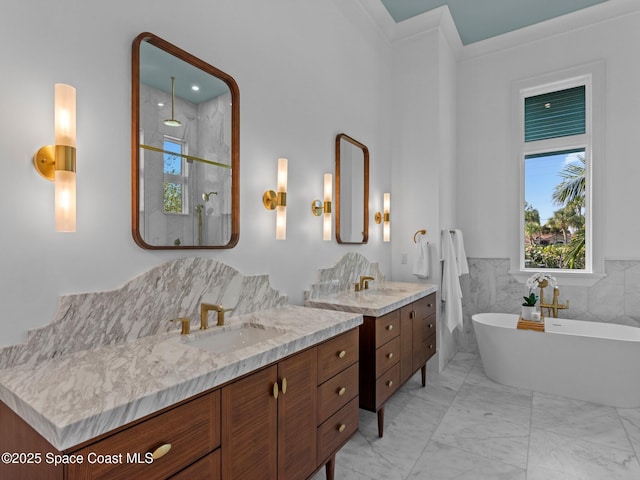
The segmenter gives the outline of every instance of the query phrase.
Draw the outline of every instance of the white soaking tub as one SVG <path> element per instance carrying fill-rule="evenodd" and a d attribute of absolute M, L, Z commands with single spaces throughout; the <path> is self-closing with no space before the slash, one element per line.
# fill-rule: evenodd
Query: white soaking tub
<path fill-rule="evenodd" d="M 640 328 L 614 324 L 555 318 L 545 318 L 545 332 L 517 329 L 518 314 L 482 313 L 471 316 L 485 373 L 491 379 L 502 384 L 616 407 L 631 408 L 640 407 Z"/>

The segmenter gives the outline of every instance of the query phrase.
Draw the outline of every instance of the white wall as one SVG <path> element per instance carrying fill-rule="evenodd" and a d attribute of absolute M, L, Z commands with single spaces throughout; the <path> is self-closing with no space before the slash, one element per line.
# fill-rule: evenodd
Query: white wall
<path fill-rule="evenodd" d="M 457 217 L 464 232 L 468 256 L 478 258 L 506 258 L 513 252 L 517 253 L 518 237 L 518 159 L 513 157 L 511 150 L 511 85 L 514 81 L 603 59 L 605 63 L 605 141 L 604 158 L 594 159 L 603 163 L 604 177 L 603 191 L 594 199 L 603 209 L 604 232 L 603 237 L 605 259 L 639 259 L 640 218 L 637 213 L 638 201 L 635 194 L 640 176 L 637 135 L 640 130 L 640 64 L 637 53 L 640 42 L 640 15 L 637 11 L 595 24 L 550 36 L 538 35 L 541 39 L 463 61 L 458 65 L 458 136 Z M 597 8 L 612 8 L 616 6 L 613 1 L 610 5 Z"/>
<path fill-rule="evenodd" d="M 392 272 L 394 280 L 440 284 L 440 230 L 455 227 L 455 129 L 456 63 L 454 53 L 440 28 L 434 28 L 426 32 L 395 42 L 393 51 L 394 79 L 394 100 L 395 112 L 392 144 L 393 148 L 392 167 L 393 188 L 391 200 L 392 236 Z M 413 241 L 416 231 L 426 229 L 430 246 L 430 276 L 425 281 L 412 275 L 416 246 Z M 438 351 L 439 368 L 443 368 L 455 352 L 455 345 L 449 332 L 440 324 L 439 328 Z M 404 257 L 408 260 L 402 263 Z"/>
<path fill-rule="evenodd" d="M 4 183 L 0 191 L 0 212 L 3 227 L 0 243 L 0 345 L 22 342 L 28 329 L 49 323 L 56 309 L 59 295 L 112 289 L 153 266 L 176 257 L 201 255 L 225 262 L 247 275 L 269 273 L 273 286 L 288 295 L 291 303 L 302 304 L 303 290 L 312 284 L 318 268 L 330 266 L 347 251 L 357 250 L 390 272 L 390 246 L 382 243 L 382 229 L 372 225 L 368 245 L 356 247 L 321 241 L 322 221 L 310 214 L 310 201 L 322 197 L 323 174 L 334 170 L 334 136 L 341 131 L 368 145 L 371 153 L 371 212 L 382 209 L 382 193 L 391 190 L 390 131 L 391 47 L 367 16 L 351 4 L 289 0 L 215 0 L 186 0 L 178 3 L 166 0 L 83 2 L 71 0 L 10 0 L 0 17 L 0 46 L 4 72 L 0 77 L 0 98 L 4 119 L 0 133 L 0 154 Z M 139 32 L 150 31 L 231 74 L 239 84 L 241 119 L 241 220 L 239 245 L 231 250 L 175 253 L 142 250 L 132 241 L 130 188 L 131 42 Z M 53 185 L 40 178 L 30 163 L 39 146 L 53 142 L 53 85 L 60 81 L 77 87 L 77 127 L 78 233 L 55 233 L 53 220 Z M 275 241 L 275 215 L 262 207 L 261 194 L 276 185 L 276 158 L 289 157 L 288 228 L 286 241 Z"/>

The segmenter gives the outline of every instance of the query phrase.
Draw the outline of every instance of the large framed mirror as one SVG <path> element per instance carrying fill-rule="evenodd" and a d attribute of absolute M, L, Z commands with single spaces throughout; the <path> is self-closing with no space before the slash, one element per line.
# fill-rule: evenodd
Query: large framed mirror
<path fill-rule="evenodd" d="M 239 88 L 232 77 L 174 45 L 146 31 L 137 36 L 133 43 L 132 68 L 132 229 L 135 242 L 145 249 L 214 249 L 235 247 L 239 237 Z"/>
<path fill-rule="evenodd" d="M 335 196 L 336 210 L 336 238 L 338 243 L 345 244 L 365 244 L 368 240 L 368 230 L 369 176 L 369 150 L 365 145 L 343 133 L 336 135 L 335 148 L 335 158 L 336 192 Z"/>

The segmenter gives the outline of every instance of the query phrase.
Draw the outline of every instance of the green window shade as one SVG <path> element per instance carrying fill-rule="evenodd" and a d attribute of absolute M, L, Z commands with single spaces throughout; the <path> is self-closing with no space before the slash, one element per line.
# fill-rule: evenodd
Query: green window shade
<path fill-rule="evenodd" d="M 525 142 L 527 142 L 580 134 L 584 134 L 586 130 L 585 125 L 585 85 L 525 98 Z"/>

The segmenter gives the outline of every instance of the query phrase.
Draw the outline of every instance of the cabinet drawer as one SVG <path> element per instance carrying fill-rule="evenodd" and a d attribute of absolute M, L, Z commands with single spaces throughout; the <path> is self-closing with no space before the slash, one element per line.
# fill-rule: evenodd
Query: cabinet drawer
<path fill-rule="evenodd" d="M 436 298 L 435 293 L 422 298 L 418 300 L 413 303 L 413 308 L 416 313 L 414 318 L 420 319 L 424 318 L 435 313 L 436 309 Z"/>
<path fill-rule="evenodd" d="M 353 329 L 329 340 L 321 344 L 317 347 L 318 357 L 318 383 L 322 383 L 356 362 L 358 361 L 359 355 L 358 347 L 359 343 L 358 334 L 358 329 Z"/>
<path fill-rule="evenodd" d="M 358 364 L 356 363 L 342 372 L 333 377 L 318 387 L 318 424 L 323 422 L 358 394 Z"/>
<path fill-rule="evenodd" d="M 170 480 L 219 480 L 221 477 L 220 468 L 220 449 L 218 449 L 170 478 Z"/>
<path fill-rule="evenodd" d="M 392 366 L 399 362 L 400 356 L 400 338 L 396 337 L 380 347 L 376 351 L 376 379 L 385 372 Z"/>
<path fill-rule="evenodd" d="M 376 409 L 382 404 L 396 391 L 399 386 L 400 381 L 400 366 L 398 363 L 381 375 L 376 381 Z"/>
<path fill-rule="evenodd" d="M 317 433 L 318 455 L 318 463 L 321 464 L 349 439 L 358 428 L 359 415 L 358 408 L 359 399 L 357 396 L 322 424 L 318 428 Z"/>
<path fill-rule="evenodd" d="M 377 348 L 399 335 L 400 329 L 400 313 L 398 309 L 392 312 L 376 319 L 375 328 L 375 347 Z"/>
<path fill-rule="evenodd" d="M 427 360 L 433 356 L 436 352 L 436 337 L 435 333 L 429 337 L 425 342 L 426 346 L 426 360 Z"/>
<path fill-rule="evenodd" d="M 413 360 L 413 367 L 414 371 L 423 366 L 427 361 L 430 358 L 436 353 L 436 332 L 430 335 L 429 334 L 426 338 L 414 337 Z"/>
<path fill-rule="evenodd" d="M 212 451 L 220 445 L 220 390 L 211 393 L 163 413 L 115 434 L 76 452 L 86 458 L 96 455 L 112 456 L 122 454 L 122 459 L 116 463 L 93 463 L 71 464 L 68 469 L 70 478 L 95 479 L 102 478 L 112 480 L 121 479 L 144 478 L 149 480 L 166 478 L 179 471 Z M 146 454 L 165 444 L 171 444 L 170 449 L 165 455 L 149 464 L 145 463 Z M 128 463 L 127 454 L 132 460 L 134 455 L 139 455 L 141 463 Z"/>

